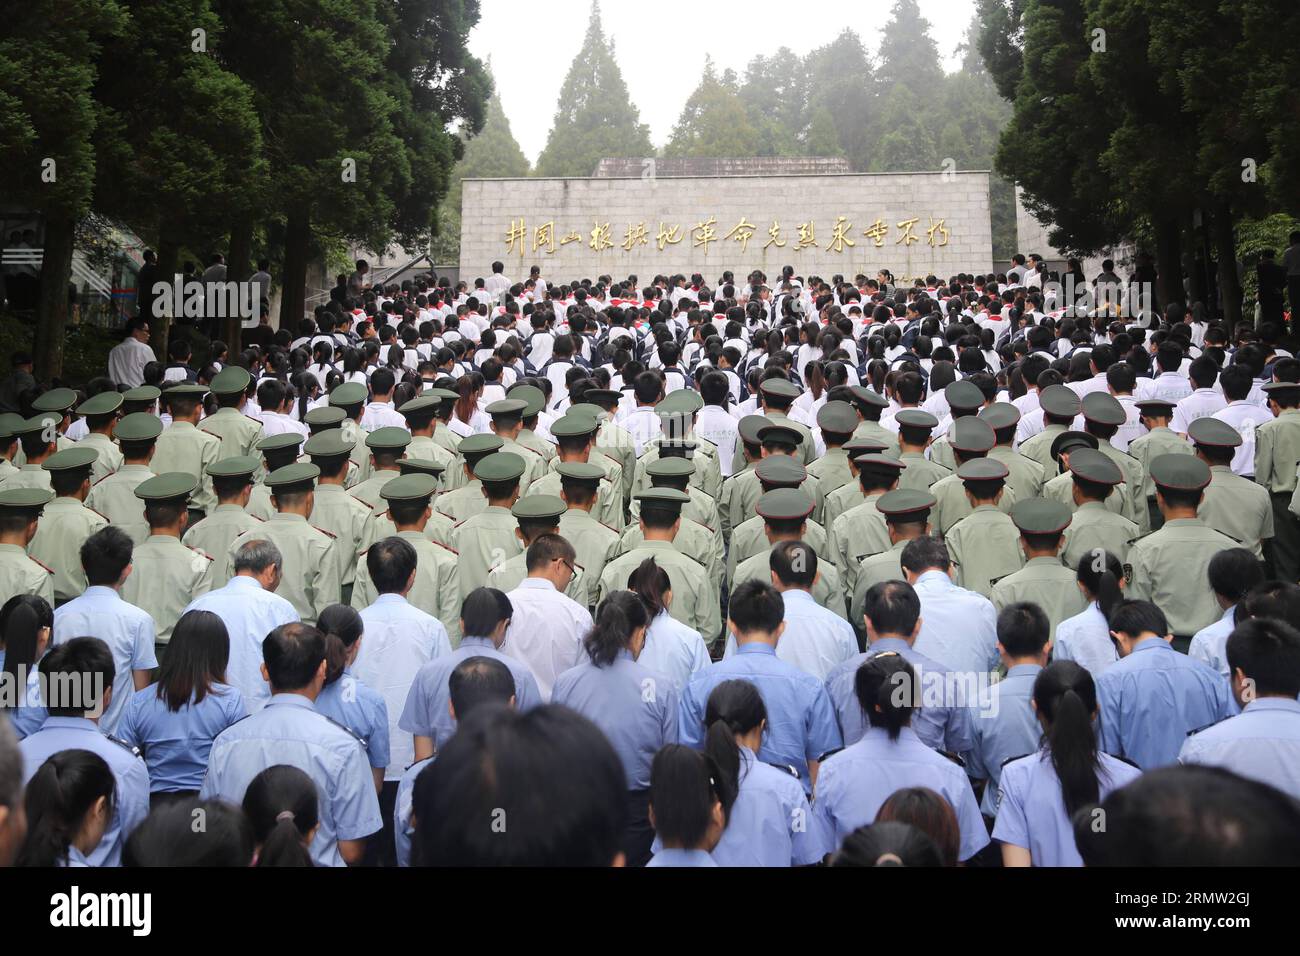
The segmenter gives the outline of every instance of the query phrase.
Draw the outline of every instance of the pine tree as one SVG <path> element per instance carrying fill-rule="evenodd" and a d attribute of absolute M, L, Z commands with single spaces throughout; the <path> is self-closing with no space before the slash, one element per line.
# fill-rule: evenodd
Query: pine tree
<path fill-rule="evenodd" d="M 717 75 L 710 57 L 706 57 L 706 63 L 700 86 L 690 95 L 664 153 L 670 157 L 742 157 L 754 155 L 758 147 L 758 133 L 750 123 L 743 103 L 740 98 L 736 76 L 727 70 L 721 78 Z"/>

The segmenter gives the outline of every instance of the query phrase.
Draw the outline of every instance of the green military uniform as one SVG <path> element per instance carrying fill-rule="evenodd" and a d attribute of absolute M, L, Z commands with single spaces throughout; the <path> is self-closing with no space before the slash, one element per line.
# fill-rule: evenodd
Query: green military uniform
<path fill-rule="evenodd" d="M 20 447 L 14 457 L 14 462 L 18 467 L 0 482 L 0 491 L 28 488 L 35 488 L 52 491 L 49 474 L 40 464 L 27 463 Z M 15 435 L 22 436 L 42 431 L 57 425 L 59 420 L 54 414 L 40 414 L 15 427 Z"/>
<path fill-rule="evenodd" d="M 1018 570 L 1024 565 L 1024 556 L 1019 543 L 1020 532 L 1008 514 L 995 505 L 981 504 L 950 528 L 944 537 L 952 560 L 959 573 L 961 586 L 987 596 L 991 596 L 993 582 Z M 1008 472 L 1005 466 L 991 458 L 969 460 L 958 467 L 955 477 L 964 482 L 978 482 L 1005 481 Z"/>
<path fill-rule="evenodd" d="M 947 434 L 935 439 L 928 450 L 931 461 L 950 471 L 955 471 L 958 465 L 953 450 L 953 427 L 964 418 L 973 418 L 984 405 L 985 401 L 982 391 L 971 382 L 963 379 L 950 383 L 943 391 L 949 407 L 952 419 Z"/>
<path fill-rule="evenodd" d="M 68 387 L 50 389 L 38 396 L 32 403 L 32 409 L 36 418 L 48 422 L 52 419 L 56 429 L 56 451 L 62 451 L 76 446 L 75 442 L 66 436 L 65 424 L 77 399 L 77 393 Z M 16 449 L 12 464 L 19 468 L 27 463 L 25 452 L 20 444 Z"/>
<path fill-rule="evenodd" d="M 1043 430 L 1022 442 L 1018 449 L 1019 453 L 1036 461 L 1044 467 L 1044 480 L 1049 480 L 1059 474 L 1059 465 L 1052 453 L 1053 442 L 1063 433 L 1070 429 L 1068 425 L 1048 423 Z M 1082 406 L 1079 396 L 1071 389 L 1063 385 L 1052 385 L 1040 391 L 1040 406 L 1044 412 L 1060 418 L 1074 419 L 1080 413 Z"/>
<path fill-rule="evenodd" d="M 262 423 L 244 414 L 236 407 L 221 407 L 203 420 L 203 429 L 210 434 L 217 435 L 221 441 L 220 458 L 251 456 L 263 435 Z M 213 378 L 210 386 L 212 393 L 220 398 L 244 394 L 251 380 L 250 373 L 245 369 L 235 366 L 227 366 Z"/>
<path fill-rule="evenodd" d="M 214 559 L 197 548 L 188 547 L 172 535 L 152 534 L 143 543 L 135 547 L 132 556 L 133 569 L 121 588 L 122 599 L 148 612 L 155 623 L 155 643 L 162 645 L 168 644 L 175 626 L 190 601 L 219 585 L 214 579 Z M 138 485 L 136 493 L 146 505 L 152 502 L 187 505 L 198 484 L 196 476 L 180 473 L 164 473 Z"/>
<path fill-rule="evenodd" d="M 135 489 L 155 474 L 150 466 L 136 463 L 122 465 L 117 471 L 93 484 L 86 501 L 87 506 L 105 516 L 110 523 L 127 533 L 135 544 L 141 544 L 149 535 L 149 528 L 144 516 L 143 501 L 135 495 Z M 155 439 L 162 433 L 163 423 L 154 415 L 147 413 L 131 413 L 117 421 L 114 432 L 117 440 L 139 443 Z"/>
<path fill-rule="evenodd" d="M 422 532 L 425 538 L 454 552 L 455 521 L 435 509 L 431 509 Z M 363 532 L 359 552 L 367 549 L 383 538 L 395 535 L 397 530 L 386 510 L 372 510 Z M 429 461 L 403 458 L 397 461 L 402 476 L 413 474 L 427 474 L 440 481 L 442 474 L 441 466 Z"/>
<path fill-rule="evenodd" d="M 590 513 L 578 508 L 570 508 L 559 518 L 559 532 L 575 549 L 577 562 L 584 570 L 584 576 L 588 583 L 589 599 L 594 602 L 605 566 L 621 552 L 621 541 L 618 532 L 592 517 Z M 580 463 L 565 463 L 566 470 L 576 467 L 595 469 L 595 466 L 585 466 Z"/>
<path fill-rule="evenodd" d="M 1062 552 L 1062 561 L 1065 566 L 1077 570 L 1080 560 L 1099 549 L 1111 553 L 1123 564 L 1127 563 L 1130 544 L 1138 535 L 1137 525 L 1110 508 L 1109 501 L 1116 496 L 1112 494 L 1106 503 L 1090 501 L 1078 506 L 1074 512 L 1070 526 L 1065 533 Z"/>
<path fill-rule="evenodd" d="M 729 478 L 731 486 L 727 502 L 728 514 L 723 522 L 730 535 L 742 523 L 752 517 L 757 502 L 764 492 L 765 486 L 797 487 L 807 495 L 814 505 L 812 517 L 820 523 L 823 513 L 824 494 L 817 479 L 808 474 L 797 458 L 778 454 L 773 454 L 760 460 L 751 468 Z"/>
<path fill-rule="evenodd" d="M 481 482 L 476 478 L 470 481 L 467 476 L 467 483 L 439 495 L 434 502 L 435 509 L 458 524 L 486 509 L 487 503 L 482 493 Z M 487 456 L 499 451 L 504 445 L 503 440 L 494 434 L 475 434 L 465 438 L 460 445 L 461 460 L 459 465 L 463 474 L 466 462 L 473 468 Z"/>
<path fill-rule="evenodd" d="M 367 387 L 358 383 L 344 383 L 337 386 L 329 395 L 328 406 L 343 412 L 343 417 L 338 426 L 345 441 L 354 442 L 350 458 L 356 466 L 356 472 L 349 477 L 349 487 L 366 480 L 371 474 L 370 454 L 365 439 L 366 434 L 357 419 L 370 395 Z"/>
<path fill-rule="evenodd" d="M 619 461 L 622 469 L 624 500 L 629 497 L 637 459 L 635 442 L 630 433 L 611 419 L 611 411 L 617 407 L 622 396 L 620 392 L 612 390 L 594 389 L 586 391 L 584 407 L 588 403 L 594 403 L 595 415 L 599 423 L 596 439 L 596 448 Z M 569 412 L 573 411 L 581 406 L 571 406 Z"/>
<path fill-rule="evenodd" d="M 591 448 L 588 452 L 586 464 L 600 468 L 603 476 L 594 510 L 597 520 L 621 532 L 626 523 L 622 487 L 622 468 L 617 460 Z M 595 419 L 580 413 L 571 412 L 552 423 L 551 430 L 557 439 L 575 439 L 594 435 L 598 428 Z M 560 460 L 557 456 L 548 463 L 545 473 L 529 487 L 528 494 L 542 494 L 558 497 L 561 485 Z"/>
<path fill-rule="evenodd" d="M 1122 471 L 1126 488 L 1124 516 L 1138 524 L 1140 535 L 1150 531 L 1151 519 L 1144 490 L 1147 479 L 1143 466 L 1131 455 L 1116 449 L 1109 440 L 1099 439 L 1098 450 L 1109 457 Z M 1085 396 L 1081 404 L 1081 410 L 1085 421 L 1107 426 L 1118 426 L 1127 423 L 1127 411 L 1112 395 L 1100 392 L 1094 392 Z"/>
<path fill-rule="evenodd" d="M 906 581 L 901 562 L 901 555 L 911 538 L 900 538 L 887 550 L 864 559 L 857 569 L 856 580 L 850 599 L 849 619 L 858 630 L 863 629 L 866 594 L 874 585 L 888 581 Z M 935 503 L 934 495 L 922 489 L 900 489 L 883 494 L 876 502 L 877 509 L 888 522 L 928 526 L 929 515 Z"/>
<path fill-rule="evenodd" d="M 952 470 L 938 463 L 926 458 L 923 454 L 915 452 L 904 452 L 899 455 L 899 459 L 906 467 L 900 475 L 899 490 L 929 490 L 935 483 L 952 474 Z"/>
<path fill-rule="evenodd" d="M 506 559 L 523 551 L 523 546 L 517 534 L 518 523 L 511 511 L 503 507 L 486 504 L 483 510 L 457 525 L 455 546 L 460 556 L 460 590 L 462 600 L 477 588 L 486 585 L 490 571 Z M 498 452 L 481 459 L 474 471 L 479 480 L 490 483 L 520 480 L 529 467 L 524 459 L 512 453 Z"/>
<path fill-rule="evenodd" d="M 456 455 L 447 449 L 430 435 L 414 435 L 414 429 L 422 425 L 426 427 L 431 421 L 440 403 L 439 397 L 422 395 L 404 403 L 399 412 L 407 418 L 407 425 L 413 429 L 410 442 L 406 449 L 405 457 L 413 459 L 429 461 L 441 466 L 442 474 L 452 474 L 458 465 Z"/>
<path fill-rule="evenodd" d="M 843 579 L 847 598 L 855 588 L 858 569 L 865 558 L 889 549 L 890 541 L 884 516 L 877 510 L 876 503 L 884 493 L 874 492 L 865 496 L 862 503 L 852 508 L 837 518 L 831 528 L 829 545 L 832 559 Z M 855 462 L 860 472 L 869 469 L 895 476 L 906 468 L 901 460 L 882 455 L 867 455 L 856 457 Z"/>
<path fill-rule="evenodd" d="M 406 539 L 416 551 L 417 561 L 414 585 L 406 598 L 411 604 L 437 617 L 445 627 L 451 640 L 458 645 L 461 637 L 460 628 L 461 596 L 460 592 L 458 554 L 449 547 L 432 541 L 421 531 L 407 530 L 387 535 Z M 437 489 L 437 479 L 429 474 L 410 473 L 393 480 L 386 485 L 383 491 L 384 501 L 427 505 Z M 364 554 L 357 561 L 351 603 L 354 608 L 363 609 L 375 601 L 378 596 Z"/>
<path fill-rule="evenodd" d="M 1033 602 L 1045 612 L 1050 622 L 1050 636 L 1054 641 L 1057 626 L 1063 621 L 1082 612 L 1086 606 L 1085 598 L 1077 586 L 1077 576 L 1075 571 L 1063 565 L 1057 556 L 1031 557 L 1021 569 L 994 582 L 990 597 L 999 612 L 1012 603 Z M 1038 498 L 1019 502 L 1012 510 L 1012 520 L 1024 535 L 1060 535 L 1071 522 L 1071 512 L 1059 503 Z"/>
<path fill-rule="evenodd" d="M 800 433 L 800 442 L 796 457 L 805 467 L 815 459 L 816 455 L 815 441 L 810 430 L 803 424 L 792 419 L 784 412 L 773 409 L 765 409 L 761 417 L 767 418 L 767 424 L 778 424 L 791 428 Z M 762 395 L 793 400 L 798 398 L 803 393 L 796 385 L 784 379 L 769 379 L 760 384 L 759 390 Z M 742 470 L 745 464 L 743 449 L 738 441 L 733 455 L 732 468 L 733 475 Z"/>
<path fill-rule="evenodd" d="M 96 482 L 118 470 L 123 463 L 122 453 L 111 437 L 99 432 L 90 432 L 77 443 L 81 446 L 92 448 L 98 453 L 91 472 L 92 482 Z M 123 403 L 122 395 L 116 391 L 100 393 L 80 405 L 76 410 L 79 415 L 93 417 L 114 415 L 121 407 Z"/>
<path fill-rule="evenodd" d="M 315 488 L 313 510 L 308 519 L 310 524 L 333 535 L 336 541 L 336 552 L 341 562 L 340 579 L 345 596 L 349 594 L 356 577 L 357 554 L 362 548 L 366 530 L 373 513 L 372 507 L 339 484 L 328 484 L 318 481 Z M 340 460 L 350 455 L 353 445 L 343 438 L 339 430 L 330 430 L 310 437 L 304 445 L 304 450 L 318 467 L 323 463 L 342 465 Z"/>
<path fill-rule="evenodd" d="M 232 563 L 235 554 L 246 541 L 260 539 L 271 541 L 280 549 L 283 559 L 282 581 L 276 593 L 292 603 L 304 623 L 314 623 L 322 610 L 341 599 L 340 561 L 334 537 L 326 531 L 313 527 L 304 516 L 288 512 L 275 514 L 257 528 L 243 534 L 232 543 L 229 553 Z M 315 465 L 299 463 L 278 469 L 267 476 L 265 482 L 272 491 L 292 492 L 312 489 L 319 470 Z"/>
<path fill-rule="evenodd" d="M 56 602 L 61 604 L 78 596 L 85 590 L 87 583 L 80 557 L 81 545 L 93 534 L 108 525 L 108 519 L 87 507 L 74 494 L 54 498 L 45 505 L 34 536 L 26 548 L 29 555 L 54 570 L 53 588 Z M 41 466 L 52 475 L 64 473 L 74 482 L 78 477 L 88 480 L 96 453 L 93 449 L 75 447 L 50 456 Z"/>
<path fill-rule="evenodd" d="M 502 438 L 504 443 L 500 451 L 518 456 L 525 466 L 519 481 L 520 495 L 526 494 L 530 484 L 542 476 L 547 462 L 536 452 L 526 447 L 515 440 Z M 509 398 L 488 404 L 484 411 L 494 419 L 494 423 L 503 419 L 512 420 L 523 413 L 528 408 L 528 403 L 521 400 Z"/>
<path fill-rule="evenodd" d="M 728 580 L 734 586 L 735 572 L 739 565 L 753 555 L 768 552 L 771 546 L 766 536 L 766 522 L 761 511 L 753 517 L 744 522 L 734 531 L 727 554 Z M 837 557 L 831 547 L 829 536 L 824 527 L 808 517 L 806 524 L 806 529 L 802 538 L 826 565 L 835 566 Z M 763 500 L 761 496 L 755 508 L 761 508 Z M 806 501 L 806 494 L 799 491 Z M 797 490 L 793 489 L 776 489 L 781 490 Z"/>
<path fill-rule="evenodd" d="M 256 449 L 263 453 L 263 458 L 255 475 L 255 480 L 248 503 L 245 508 L 247 513 L 264 521 L 277 513 L 271 498 L 271 490 L 264 480 L 268 473 L 278 467 L 282 467 L 299 459 L 298 452 L 303 442 L 301 435 L 295 432 L 285 432 L 261 439 L 257 444 Z"/>
<path fill-rule="evenodd" d="M 564 501 L 557 496 L 543 495 L 531 495 L 526 499 L 520 498 L 512 508 L 512 513 L 517 520 L 539 522 L 554 521 L 557 533 L 559 517 L 568 511 Z M 528 577 L 527 554 L 526 549 L 506 559 L 494 567 L 488 574 L 487 586 L 507 593 L 514 590 Z M 564 589 L 565 595 L 583 607 L 590 607 L 594 601 L 595 582 L 591 581 L 575 554 L 575 565 L 569 582 Z"/>
<path fill-rule="evenodd" d="M 1218 551 L 1238 546 L 1237 542 L 1210 528 L 1197 518 L 1183 518 L 1165 522 L 1161 529 L 1133 543 L 1129 553 L 1127 597 L 1155 602 L 1165 614 L 1173 634 L 1181 638 L 1188 638 L 1220 617 L 1222 612 L 1208 583 L 1208 564 Z M 1183 491 L 1203 490 L 1211 481 L 1209 466 L 1196 457 L 1176 454 L 1156 457 L 1151 463 L 1152 476 L 1157 486 Z"/>
<path fill-rule="evenodd" d="M 721 524 L 715 499 L 694 484 L 689 484 L 683 489 L 690 499 L 682 508 L 682 515 L 706 527 L 715 534 L 720 530 Z M 646 465 L 645 474 L 653 486 L 659 486 L 665 479 L 679 483 L 693 474 L 695 468 L 688 459 L 676 457 L 655 458 Z M 633 500 L 630 509 L 632 521 L 638 520 L 640 502 Z"/>
<path fill-rule="evenodd" d="M 723 539 L 703 525 L 683 515 L 680 528 L 672 543 L 673 547 L 702 566 L 711 586 L 719 595 L 725 571 Z M 631 524 L 620 536 L 620 554 L 639 548 L 646 543 L 640 524 Z"/>
<path fill-rule="evenodd" d="M 1274 513 L 1274 539 L 1269 550 L 1275 576 L 1289 582 L 1300 580 L 1300 524 L 1289 510 L 1289 502 L 1297 487 L 1297 464 L 1300 460 L 1300 408 L 1282 408 L 1276 418 L 1257 426 L 1255 433 L 1255 481 L 1268 490 Z M 1285 383 L 1271 383 L 1263 387 L 1272 399 L 1293 403 L 1300 395 L 1300 385 Z"/>
<path fill-rule="evenodd" d="M 388 482 L 400 476 L 400 470 L 396 468 L 385 468 L 372 471 L 369 476 L 351 488 L 348 493 L 365 503 L 371 510 L 381 510 L 383 500 L 380 492 Z M 364 436 L 365 445 L 370 449 L 390 453 L 397 453 L 409 448 L 412 442 L 412 436 L 405 429 L 391 426 L 377 429 Z M 344 434 L 344 442 L 349 440 Z"/>
<path fill-rule="evenodd" d="M 684 460 L 692 463 L 693 471 L 690 484 L 716 500 L 722 493 L 722 479 L 715 446 L 698 436 L 686 441 L 656 439 L 648 443 L 645 450 L 636 462 L 632 487 L 633 497 L 652 485 L 646 471 L 648 465 L 661 459 L 661 446 L 684 446 L 687 450 Z"/>
<path fill-rule="evenodd" d="M 1018 501 L 1027 501 L 1040 495 L 1045 479 L 1045 469 L 1037 462 L 1018 453 L 1008 444 L 997 444 L 987 452 L 987 457 L 998 461 L 1007 467 L 1009 473 L 1006 483 Z M 978 416 L 997 432 L 1014 429 L 1021 417 L 1019 409 L 1009 403 L 994 403 L 981 411 Z"/>
<path fill-rule="evenodd" d="M 1234 474 L 1228 462 L 1242 442 L 1241 435 L 1235 428 L 1214 418 L 1202 418 L 1191 423 L 1188 434 L 1198 451 L 1203 451 L 1226 463 L 1210 465 L 1211 479 L 1198 510 L 1198 516 L 1206 525 L 1235 540 L 1263 561 L 1264 555 L 1263 542 L 1274 537 L 1274 514 L 1268 492 L 1253 481 Z"/>
<path fill-rule="evenodd" d="M 545 410 L 546 402 L 545 392 L 535 386 L 523 383 L 512 386 L 507 393 L 506 398 L 524 401 L 526 405 L 522 416 L 526 421 L 540 415 Z M 516 438 L 518 443 L 541 456 L 545 465 L 549 465 L 557 456 L 556 446 L 525 425 Z"/>
<path fill-rule="evenodd" d="M 1145 481 L 1142 493 L 1143 500 L 1153 499 L 1155 495 L 1155 487 L 1149 475 L 1149 464 L 1156 456 L 1164 454 L 1195 454 L 1192 446 L 1178 434 L 1167 427 L 1160 426 L 1133 440 L 1128 447 L 1128 454 L 1136 460 L 1145 475 Z M 1134 403 L 1141 409 L 1154 406 L 1162 410 L 1167 409 L 1172 416 L 1173 404 L 1160 401 L 1144 400 Z"/>
<path fill-rule="evenodd" d="M 32 595 L 40 597 L 53 607 L 55 602 L 53 570 L 34 558 L 30 557 L 22 546 L 17 544 L 0 544 L 0 605 L 17 595 Z M 28 519 L 39 519 L 42 509 L 53 499 L 53 492 L 41 489 L 24 488 L 0 492 L 0 513 Z"/>
<path fill-rule="evenodd" d="M 181 543 L 190 548 L 201 551 L 211 557 L 214 587 L 221 587 L 234 575 L 229 556 L 229 549 L 234 540 L 246 531 L 259 527 L 264 521 L 249 514 L 237 504 L 218 504 L 211 514 L 190 526 L 181 538 Z M 258 458 L 250 456 L 236 456 L 218 461 L 209 467 L 209 475 L 214 478 L 244 478 L 250 481 L 259 466 Z"/>
<path fill-rule="evenodd" d="M 223 438 L 185 421 L 173 421 L 158 437 L 150 467 L 157 474 L 173 472 L 202 476 L 202 481 L 190 499 L 192 508 L 209 513 L 217 503 L 206 468 L 222 457 Z M 171 389 L 170 393 L 180 392 L 200 396 L 207 391 L 201 386 L 182 386 Z"/>
<path fill-rule="evenodd" d="M 931 524 L 936 534 L 946 535 L 958 522 L 971 514 L 974 510 L 966 497 L 964 483 L 958 474 L 954 473 L 931 486 L 929 490 L 936 497 L 936 503 L 931 511 Z M 954 448 L 965 455 L 988 454 L 994 447 L 996 437 L 991 426 L 980 418 L 967 416 L 954 422 L 948 437 Z M 997 510 L 1009 515 L 1012 505 L 1016 502 L 1015 492 L 1008 486 L 1004 486 L 1003 493 L 996 506 Z"/>
<path fill-rule="evenodd" d="M 621 476 L 619 483 L 610 480 L 602 473 L 599 483 L 598 496 L 593 510 L 597 516 L 594 520 L 618 532 L 622 530 L 626 524 L 622 505 Z M 528 496 L 543 495 L 558 497 L 561 486 L 561 475 L 559 471 L 550 470 L 529 487 Z M 589 466 L 600 469 L 598 464 Z M 557 458 L 555 464 L 559 464 Z"/>

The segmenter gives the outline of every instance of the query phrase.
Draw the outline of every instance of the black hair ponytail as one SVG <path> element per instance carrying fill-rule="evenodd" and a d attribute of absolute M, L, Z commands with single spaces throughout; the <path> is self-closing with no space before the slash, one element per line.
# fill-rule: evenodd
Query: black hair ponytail
<path fill-rule="evenodd" d="M 609 666 L 627 646 L 635 630 L 648 624 L 648 610 L 636 593 L 624 590 L 611 592 L 598 608 L 595 621 L 584 641 L 585 648 L 593 664 L 598 667 Z"/>
<path fill-rule="evenodd" d="M 863 712 L 871 726 L 887 729 L 891 742 L 898 739 L 903 728 L 909 725 L 920 692 L 913 667 L 902 657 L 891 653 L 878 655 L 867 660 L 858 668 L 855 678 L 855 693 Z"/>
<path fill-rule="evenodd" d="M 1081 558 L 1076 571 L 1078 580 L 1095 600 L 1103 616 L 1109 621 L 1112 611 L 1122 598 L 1120 583 L 1124 574 L 1123 567 L 1118 557 L 1111 553 L 1100 549 L 1092 549 Z"/>
<path fill-rule="evenodd" d="M 671 590 L 671 582 L 666 571 L 659 567 L 654 558 L 647 558 L 629 575 L 627 587 L 639 597 L 645 606 L 651 620 L 666 609 L 664 595 Z"/>
<path fill-rule="evenodd" d="M 741 754 L 735 737 L 748 733 L 767 720 L 767 711 L 761 695 L 753 683 L 742 680 L 728 680 L 717 685 L 709 695 L 704 722 L 707 729 L 704 751 L 714 759 L 731 789 L 739 791 Z"/>
<path fill-rule="evenodd" d="M 1096 735 L 1091 721 L 1097 706 L 1095 684 L 1088 670 L 1072 661 L 1057 661 L 1045 668 L 1035 680 L 1033 696 L 1045 729 L 1044 736 L 1060 783 L 1067 814 L 1072 815 L 1080 808 L 1097 802 L 1099 795 L 1098 773 L 1100 769 Z"/>
<path fill-rule="evenodd" d="M 74 749 L 54 753 L 38 768 L 26 787 L 25 805 L 28 822 L 27 836 L 15 862 L 17 866 L 52 867 L 67 861 L 70 848 L 89 812 L 100 797 L 105 798 L 111 815 L 115 793 L 115 777 L 104 759 L 91 751 Z"/>
<path fill-rule="evenodd" d="M 317 628 L 325 635 L 326 649 L 326 674 L 324 686 L 330 686 L 339 680 L 344 673 L 351 650 L 363 635 L 364 625 L 359 613 L 349 605 L 335 604 L 322 611 L 317 622 Z"/>
<path fill-rule="evenodd" d="M 714 802 L 718 802 L 723 810 L 724 823 L 729 822 L 731 809 L 736 797 L 736 790 L 711 755 L 680 744 L 668 744 L 659 750 L 652 762 L 650 804 L 654 812 L 656 831 L 664 845 L 679 844 L 686 849 L 698 849 L 708 832 Z"/>
<path fill-rule="evenodd" d="M 6 651 L 2 671 L 9 676 L 9 684 L 17 693 L 10 695 L 0 695 L 0 710 L 19 706 L 25 694 L 26 675 L 36 668 L 40 635 L 43 628 L 53 628 L 53 613 L 47 601 L 35 595 L 15 595 L 6 601 L 0 609 L 0 632 L 6 640 Z M 18 673 L 22 667 L 24 674 Z"/>
<path fill-rule="evenodd" d="M 260 867 L 309 867 L 314 865 L 304 840 L 319 823 L 318 794 L 312 778 L 298 768 L 286 765 L 274 765 L 259 773 L 249 784 L 243 802 L 243 809 L 253 829 L 255 839 L 261 847 L 256 865 Z"/>

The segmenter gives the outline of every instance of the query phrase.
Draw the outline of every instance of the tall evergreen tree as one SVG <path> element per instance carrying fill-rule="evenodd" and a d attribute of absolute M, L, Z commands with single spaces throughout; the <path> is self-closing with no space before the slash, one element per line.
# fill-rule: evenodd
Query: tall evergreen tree
<path fill-rule="evenodd" d="M 937 47 L 929 32 L 930 23 L 921 15 L 917 0 L 896 0 L 883 30 L 876 76 L 877 82 L 883 87 L 888 88 L 894 85 L 905 85 L 918 92 L 936 88 L 935 84 L 944 74 Z"/>
<path fill-rule="evenodd" d="M 807 78 L 804 60 L 787 47 L 781 47 L 771 56 L 758 55 L 748 65 L 739 92 L 749 123 L 757 133 L 758 145 L 754 155 L 765 156 L 790 156 L 799 155 L 804 134 L 810 122 L 807 112 Z M 832 120 L 829 128 L 835 140 L 833 151 L 825 155 L 842 155 Z M 824 132 L 820 138 L 826 142 Z"/>
<path fill-rule="evenodd" d="M 742 157 L 755 155 L 758 147 L 758 133 L 750 123 L 743 103 L 740 98 L 735 75 L 728 70 L 720 78 L 708 56 L 700 84 L 688 99 L 665 151 L 668 157 Z"/>
<path fill-rule="evenodd" d="M 537 175 L 552 177 L 562 176 L 589 177 L 602 157 L 645 157 L 653 155 L 648 126 L 640 122 L 638 111 L 631 100 L 611 43 L 606 38 L 602 27 L 598 2 L 593 2 L 588 29 L 582 47 L 572 63 L 561 90 L 557 112 L 546 146 L 537 162 Z"/>
<path fill-rule="evenodd" d="M 809 91 L 809 115 L 814 116 L 822 108 L 829 112 L 837 130 L 842 151 L 855 169 L 864 170 L 870 167 L 871 140 L 869 130 L 875 107 L 874 99 L 875 87 L 871 61 L 859 36 L 846 28 L 834 41 L 811 52 L 806 59 L 807 85 Z"/>

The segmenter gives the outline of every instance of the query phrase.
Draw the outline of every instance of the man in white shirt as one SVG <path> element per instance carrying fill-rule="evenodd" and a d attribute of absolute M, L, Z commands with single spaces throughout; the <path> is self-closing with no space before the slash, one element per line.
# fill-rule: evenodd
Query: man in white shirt
<path fill-rule="evenodd" d="M 1160 371 L 1156 378 L 1144 381 L 1139 387 L 1136 393 L 1139 399 L 1161 399 L 1175 404 L 1192 393 L 1192 384 L 1180 371 L 1184 356 L 1181 348 L 1175 342 L 1167 341 L 1158 345 L 1156 353 L 1156 364 Z"/>
<path fill-rule="evenodd" d="M 144 384 L 143 370 L 146 365 L 155 360 L 154 352 L 148 345 L 150 337 L 150 326 L 148 317 L 137 317 L 128 321 L 126 328 L 126 338 L 109 352 L 107 366 L 108 375 L 117 385 L 135 388 Z"/>
<path fill-rule="evenodd" d="M 645 445 L 659 436 L 662 430 L 660 420 L 654 406 L 663 398 L 662 382 L 654 373 L 644 372 L 636 378 L 633 389 L 636 403 L 635 409 L 615 421 L 631 435 L 635 444 L 637 457 L 641 455 Z"/>
<path fill-rule="evenodd" d="M 725 404 L 729 390 L 727 377 L 723 372 L 713 371 L 705 374 L 701 382 L 700 390 L 704 405 L 697 415 L 694 428 L 695 433 L 717 446 L 719 466 L 724 479 L 731 475 L 739 422 L 727 411 Z"/>
<path fill-rule="evenodd" d="M 1245 366 L 1232 365 L 1222 371 L 1219 381 L 1228 405 L 1213 414 L 1214 418 L 1221 420 L 1235 428 L 1242 437 L 1242 444 L 1237 449 L 1231 465 L 1234 474 L 1253 478 L 1255 471 L 1255 429 L 1275 417 L 1270 409 L 1261 406 L 1247 399 L 1255 385 L 1252 374 Z"/>
<path fill-rule="evenodd" d="M 511 287 L 512 282 L 504 276 L 504 266 L 502 262 L 496 260 L 492 265 L 492 275 L 485 280 L 484 291 L 493 301 L 499 301 L 502 294 Z"/>
<path fill-rule="evenodd" d="M 362 429 L 368 433 L 384 427 L 398 427 L 409 430 L 405 418 L 395 408 L 392 402 L 392 394 L 396 381 L 394 373 L 390 369 L 381 367 L 375 370 L 370 377 L 370 387 L 374 398 L 364 407 L 359 423 Z"/>
<path fill-rule="evenodd" d="M 1227 407 L 1227 400 L 1214 385 L 1219 373 L 1217 364 L 1207 356 L 1201 356 L 1192 362 L 1189 375 L 1195 391 L 1176 403 L 1170 429 L 1186 436 L 1189 424 L 1200 418 L 1211 416 Z"/>
<path fill-rule="evenodd" d="M 586 659 L 583 641 L 593 624 L 589 611 L 564 594 L 575 573 L 576 554 L 571 544 L 557 534 L 545 534 L 533 541 L 526 553 L 528 577 L 507 595 L 513 608 L 513 615 L 500 650 L 530 667 L 543 699 L 549 702 L 557 676 Z"/>

